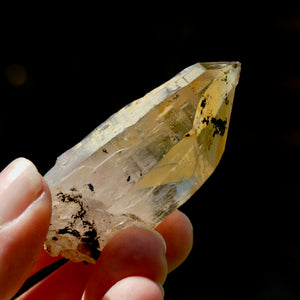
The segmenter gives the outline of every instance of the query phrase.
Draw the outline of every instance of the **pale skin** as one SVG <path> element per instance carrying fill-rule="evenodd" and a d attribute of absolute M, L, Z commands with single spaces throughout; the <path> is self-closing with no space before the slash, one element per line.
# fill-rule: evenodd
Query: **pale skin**
<path fill-rule="evenodd" d="M 167 274 L 179 266 L 187 257 L 192 247 L 193 239 L 193 231 L 192 226 L 188 218 L 177 209 L 157 227 L 155 231 L 134 227 L 126 229 L 115 235 L 105 247 L 95 265 L 89 264 L 68 262 L 54 273 L 33 287 L 18 298 L 18 300 L 51 299 L 75 299 L 90 300 L 99 299 L 106 300 L 123 299 L 156 300 L 165 298 L 162 286 L 166 279 Z M 31 162 L 23 158 L 19 158 L 13 162 L 0 173 L 0 299 L 9 299 L 14 296 L 27 278 L 46 266 L 60 259 L 62 257 L 50 257 L 43 249 L 43 244 L 49 227 L 51 214 L 51 196 L 46 182 Z"/>

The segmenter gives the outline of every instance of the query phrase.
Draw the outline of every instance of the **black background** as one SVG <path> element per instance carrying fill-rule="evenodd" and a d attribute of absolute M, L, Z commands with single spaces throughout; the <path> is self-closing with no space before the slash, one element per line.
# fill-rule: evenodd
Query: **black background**
<path fill-rule="evenodd" d="M 218 168 L 205 184 L 182 208 L 194 225 L 194 247 L 191 254 L 181 267 L 170 274 L 165 285 L 166 299 L 203 299 L 207 300 L 234 299 L 299 299 L 300 246 L 299 231 L 299 155 L 300 139 L 298 107 L 300 91 L 299 53 L 300 11 L 287 3 L 263 7 L 253 2 L 233 5 L 213 3 L 207 7 L 181 2 L 161 9 L 160 5 L 145 3 L 139 6 L 91 7 L 63 9 L 55 6 L 50 14 L 46 8 L 38 8 L 34 18 L 15 8 L 6 11 L 1 32 L 0 83 L 0 165 L 1 169 L 16 157 L 23 156 L 32 160 L 43 174 L 54 165 L 57 156 L 75 144 L 118 109 L 164 82 L 189 65 L 203 61 L 238 60 L 242 65 L 241 77 L 236 93 L 226 150 Z M 22 77 L 20 67 L 26 71 L 24 84 L 15 84 L 12 78 Z"/>

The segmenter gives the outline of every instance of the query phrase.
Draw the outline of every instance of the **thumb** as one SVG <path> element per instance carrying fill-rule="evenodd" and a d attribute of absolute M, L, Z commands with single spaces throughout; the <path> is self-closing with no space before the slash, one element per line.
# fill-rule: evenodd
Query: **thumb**
<path fill-rule="evenodd" d="M 39 255 L 42 249 L 44 240 L 48 230 L 51 214 L 51 198 L 49 190 L 45 181 L 32 163 L 28 159 L 20 158 L 14 161 L 0 173 L 0 288 L 0 299 L 10 299 L 18 290 L 27 278 Z"/>

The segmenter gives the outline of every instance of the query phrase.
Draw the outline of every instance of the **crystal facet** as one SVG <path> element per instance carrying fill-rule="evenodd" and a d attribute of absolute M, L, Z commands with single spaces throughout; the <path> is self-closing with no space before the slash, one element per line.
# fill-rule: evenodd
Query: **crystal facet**
<path fill-rule="evenodd" d="M 240 66 L 239 62 L 221 62 L 196 64 L 184 70 L 167 82 L 139 99 L 131 103 L 112 116 L 98 127 L 79 143 L 61 155 L 54 166 L 45 176 L 52 194 L 53 208 L 51 223 L 44 248 L 53 256 L 62 255 L 74 261 L 84 261 L 94 263 L 108 240 L 120 230 L 135 225 L 152 229 L 184 202 L 200 187 L 216 168 L 224 151 L 235 90 L 239 78 Z"/>

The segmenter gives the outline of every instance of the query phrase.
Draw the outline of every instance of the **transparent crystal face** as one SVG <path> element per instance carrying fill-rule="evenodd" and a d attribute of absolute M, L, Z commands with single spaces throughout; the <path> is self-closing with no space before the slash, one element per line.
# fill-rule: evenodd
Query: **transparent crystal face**
<path fill-rule="evenodd" d="M 172 79 L 119 111 L 98 127 L 79 143 L 59 157 L 56 164 L 45 176 L 51 190 L 53 203 L 52 220 L 44 248 L 53 256 L 61 254 L 74 261 L 85 261 L 94 263 L 108 240 L 120 230 L 134 225 L 149 228 L 153 228 L 187 200 L 200 187 L 216 168 L 224 151 L 235 90 L 239 78 L 240 66 L 238 62 L 196 64 L 184 70 Z"/>

